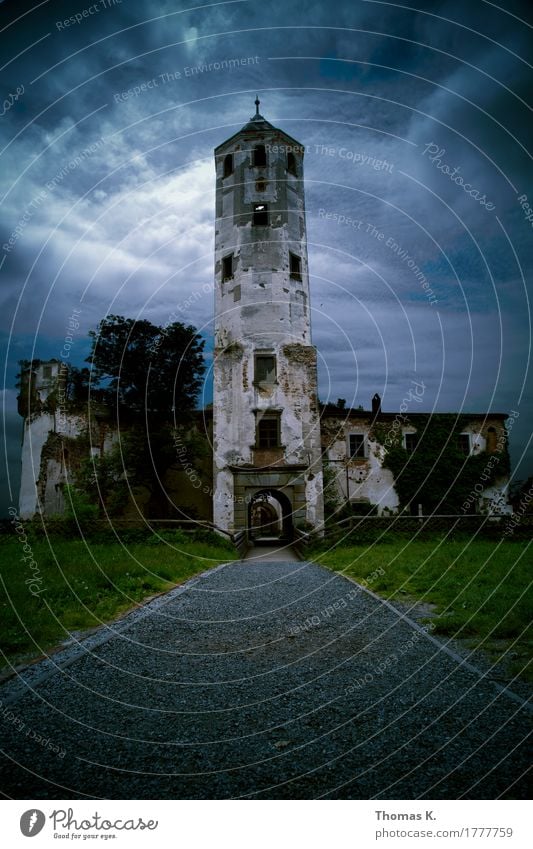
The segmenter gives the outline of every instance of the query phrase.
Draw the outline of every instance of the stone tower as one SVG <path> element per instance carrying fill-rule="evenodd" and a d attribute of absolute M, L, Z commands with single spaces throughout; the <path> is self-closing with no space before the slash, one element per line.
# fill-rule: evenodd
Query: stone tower
<path fill-rule="evenodd" d="M 323 522 L 323 490 L 317 386 L 316 350 L 311 343 L 309 290 L 303 175 L 304 146 L 262 118 L 256 99 L 256 113 L 242 129 L 215 149 L 216 173 L 214 418 L 214 523 L 220 527 L 232 531 L 247 529 L 252 538 L 277 536 L 288 540 L 297 526 L 320 528 Z"/>

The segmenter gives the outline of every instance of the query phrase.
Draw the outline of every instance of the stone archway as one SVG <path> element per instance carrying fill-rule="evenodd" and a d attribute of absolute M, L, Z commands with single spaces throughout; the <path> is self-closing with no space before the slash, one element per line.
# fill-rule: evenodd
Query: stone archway
<path fill-rule="evenodd" d="M 250 541 L 256 543 L 278 541 L 289 542 L 293 537 L 293 508 L 289 497 L 281 491 L 273 488 L 266 488 L 255 491 L 250 499 L 248 509 L 248 533 Z"/>

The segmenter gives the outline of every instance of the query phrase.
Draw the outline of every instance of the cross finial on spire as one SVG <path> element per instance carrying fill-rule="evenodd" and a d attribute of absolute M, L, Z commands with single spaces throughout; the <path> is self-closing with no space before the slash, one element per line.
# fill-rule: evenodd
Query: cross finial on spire
<path fill-rule="evenodd" d="M 259 109 L 260 101 L 257 94 L 256 95 L 255 103 L 256 109 L 256 116 L 260 115 L 259 114 Z"/>

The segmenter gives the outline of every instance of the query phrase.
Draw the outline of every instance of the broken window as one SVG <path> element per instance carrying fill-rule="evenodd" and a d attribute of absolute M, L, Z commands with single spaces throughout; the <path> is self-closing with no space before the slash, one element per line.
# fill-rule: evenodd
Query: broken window
<path fill-rule="evenodd" d="M 262 167 L 266 166 L 266 150 L 264 145 L 255 145 L 253 152 L 253 167 Z"/>
<path fill-rule="evenodd" d="M 290 267 L 290 278 L 296 280 L 301 281 L 301 258 L 291 252 L 289 253 Z"/>
<path fill-rule="evenodd" d="M 293 152 L 289 151 L 287 155 L 287 169 L 291 174 L 296 175 L 296 158 Z"/>
<path fill-rule="evenodd" d="M 257 425 L 257 444 L 259 448 L 268 448 L 279 447 L 280 442 L 279 435 L 279 414 L 269 414 L 262 416 Z"/>
<path fill-rule="evenodd" d="M 267 204 L 258 203 L 253 205 L 253 226 L 268 226 L 268 208 Z"/>
<path fill-rule="evenodd" d="M 364 434 L 358 433 L 356 434 L 350 434 L 349 438 L 349 442 L 350 458 L 365 458 L 365 443 Z"/>
<path fill-rule="evenodd" d="M 264 383 L 273 384 L 276 379 L 276 358 L 272 355 L 256 355 L 255 362 L 254 383 L 259 384 Z"/>
<path fill-rule="evenodd" d="M 233 254 L 230 254 L 222 258 L 222 280 L 225 281 L 229 280 L 233 278 Z"/>
<path fill-rule="evenodd" d="M 460 452 L 467 456 L 470 455 L 471 446 L 469 433 L 462 433 L 458 435 L 457 442 L 457 447 Z"/>
<path fill-rule="evenodd" d="M 230 153 L 225 156 L 223 163 L 223 179 L 233 174 L 234 169 L 233 158 L 233 154 Z"/>
<path fill-rule="evenodd" d="M 406 433 L 404 437 L 404 442 L 405 450 L 409 453 L 413 453 L 417 447 L 418 441 L 418 434 L 414 433 Z"/>

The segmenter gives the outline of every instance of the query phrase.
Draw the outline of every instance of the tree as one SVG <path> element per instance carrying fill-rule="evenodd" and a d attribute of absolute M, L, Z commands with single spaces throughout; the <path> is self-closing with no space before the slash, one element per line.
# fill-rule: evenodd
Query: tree
<path fill-rule="evenodd" d="M 205 366 L 203 359 L 203 342 L 193 327 L 176 322 L 164 328 L 145 320 L 137 321 L 117 315 L 111 315 L 100 322 L 96 331 L 91 331 L 92 349 L 87 361 L 92 365 L 93 382 L 104 390 L 107 402 L 116 407 L 127 410 L 130 416 L 142 419 L 164 416 L 178 422 L 186 422 L 195 406 Z"/>
<path fill-rule="evenodd" d="M 169 468 L 180 465 L 180 458 L 176 449 L 176 433 L 181 434 L 180 444 L 191 444 L 190 429 L 205 366 L 202 353 L 204 344 L 194 328 L 177 322 L 163 328 L 145 320 L 139 321 L 115 315 L 102 320 L 95 331 L 91 331 L 92 349 L 87 361 L 92 365 L 92 384 L 97 388 L 98 398 L 117 411 L 124 426 L 119 435 L 120 441 L 109 454 L 97 460 L 92 459 L 84 469 L 78 483 L 84 490 L 100 500 L 101 506 L 110 507 L 117 513 L 124 505 L 125 492 L 142 486 L 149 491 L 148 511 L 151 518 L 164 517 L 173 511 L 164 487 L 164 477 Z"/>

